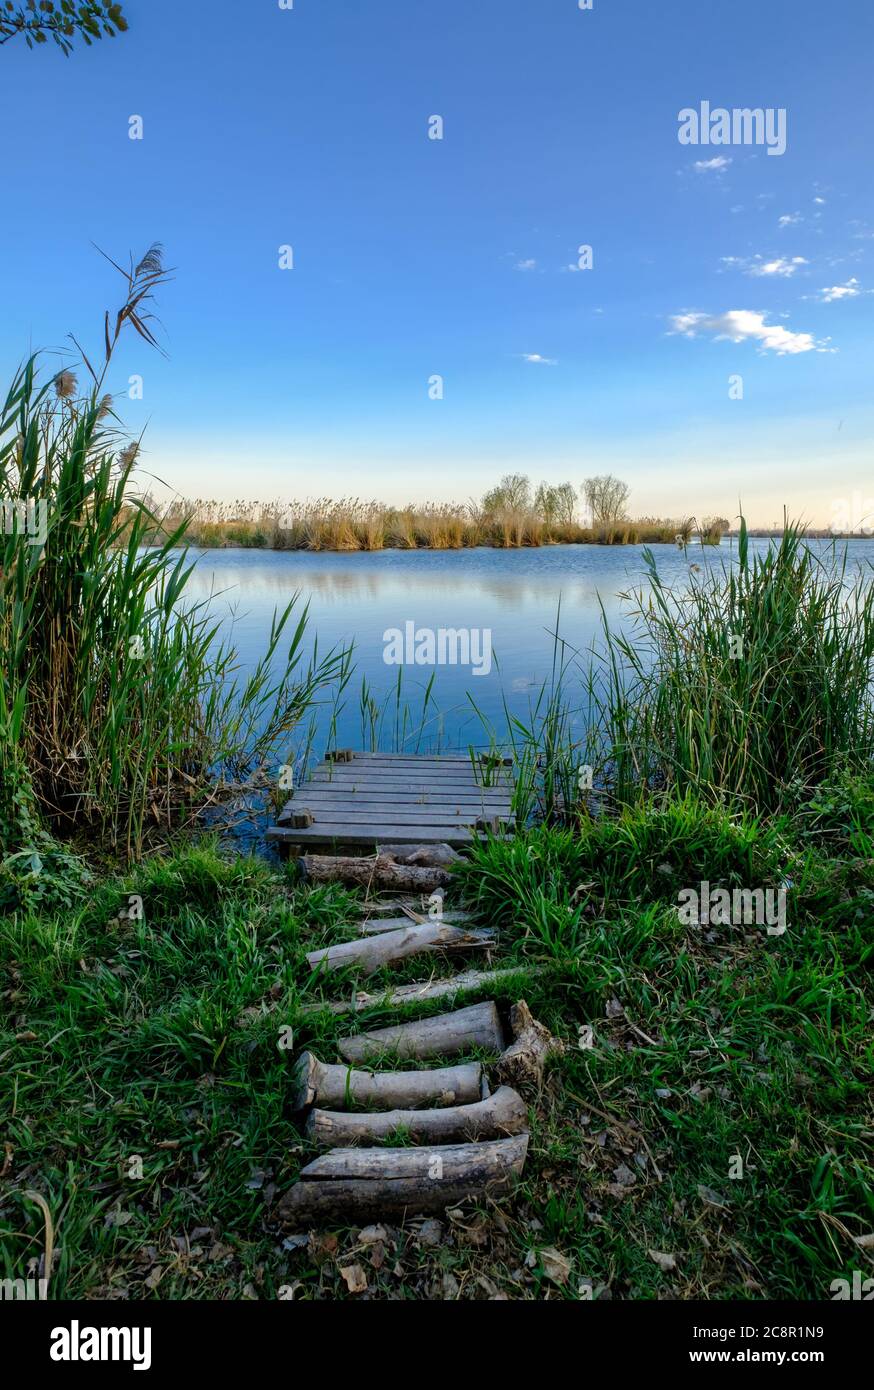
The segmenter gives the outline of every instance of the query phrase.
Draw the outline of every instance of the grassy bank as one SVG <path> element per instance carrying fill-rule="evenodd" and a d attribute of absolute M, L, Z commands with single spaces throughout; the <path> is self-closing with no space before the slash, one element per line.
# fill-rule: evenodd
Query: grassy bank
<path fill-rule="evenodd" d="M 874 1226 L 870 1111 L 872 918 L 874 914 L 874 782 L 850 778 L 768 824 L 677 800 L 569 831 L 540 829 L 508 845 L 484 845 L 461 875 L 454 895 L 502 930 L 507 961 L 548 967 L 497 992 L 508 1003 L 521 995 L 567 1045 L 532 1112 L 532 1148 L 522 1189 L 514 1199 L 442 1227 L 436 1246 L 391 1229 L 386 1249 L 362 1249 L 354 1229 L 288 1249 L 272 1217 L 276 1200 L 309 1156 L 286 1108 L 291 1053 L 277 1045 L 291 1026 L 295 1049 L 311 1043 L 328 1057 L 342 1029 L 335 1016 L 301 1012 L 323 992 L 305 966 L 304 951 L 343 938 L 354 900 L 340 890 L 301 890 L 286 873 L 252 861 L 221 858 L 209 844 L 150 861 L 124 880 L 105 880 L 61 913 L 31 912 L 0 920 L 0 958 L 6 983 L 3 1032 L 4 1192 L 0 1200 L 4 1277 L 17 1276 L 45 1250 L 44 1217 L 25 1192 L 38 1188 L 54 1216 L 55 1296 L 125 1298 L 276 1298 L 283 1287 L 303 1298 L 345 1298 L 340 1266 L 362 1261 L 372 1297 L 578 1297 L 581 1282 L 617 1297 L 828 1298 L 830 1280 L 870 1266 L 872 1254 L 855 1242 Z M 759 928 L 683 927 L 675 909 L 678 886 L 707 879 L 714 885 L 789 881 L 786 935 L 771 938 Z M 571 1260 L 571 1278 L 560 1287 L 547 1280 L 549 1246 Z M 143 919 L 118 918 L 132 892 L 142 897 Z M 376 1008 L 346 1027 L 385 1023 L 389 1014 Z M 580 1028 L 593 1027 L 592 1047 L 580 1047 Z M 332 983 L 331 997 L 346 993 L 352 981 Z"/>
<path fill-rule="evenodd" d="M 503 506 L 493 510 L 475 503 L 466 505 L 436 504 L 394 508 L 375 501 L 322 499 L 304 503 L 219 502 L 200 499 L 179 499 L 163 510 L 161 527 L 152 532 L 157 541 L 184 523 L 191 543 L 204 548 L 225 547 L 288 550 L 335 551 L 378 551 L 384 549 L 462 549 L 480 546 L 504 548 L 535 547 L 552 544 L 652 544 L 700 541 L 707 544 L 718 544 L 722 532 L 704 523 L 700 526 L 690 518 L 626 518 L 596 526 L 583 525 L 571 518 L 561 520 L 532 506 Z"/>
<path fill-rule="evenodd" d="M 350 670 L 343 652 L 300 662 L 307 615 L 292 605 L 275 619 L 262 662 L 243 677 L 206 608 L 185 608 L 186 561 L 174 549 L 196 538 L 181 523 L 148 552 L 160 522 L 129 487 L 134 455 L 118 440 L 102 385 L 114 343 L 84 395 L 66 371 L 40 385 L 34 361 L 17 375 L 0 416 L 2 483 L 46 503 L 45 545 L 5 535 L 0 567 L 0 1117 L 0 1277 L 48 1277 L 52 1296 L 103 1298 L 346 1298 L 345 1266 L 362 1263 L 373 1298 L 755 1298 L 828 1298 L 832 1280 L 872 1268 L 871 961 L 874 944 L 874 595 L 870 581 L 810 552 L 792 526 L 766 555 L 752 556 L 743 526 L 732 567 L 708 567 L 671 592 L 652 561 L 622 633 L 608 627 L 590 665 L 556 641 L 556 664 L 527 722 L 508 720 L 524 827 L 508 842 L 485 841 L 457 871 L 449 899 L 500 931 L 500 963 L 519 972 L 496 993 L 504 1009 L 521 997 L 565 1045 L 530 1107 L 531 1146 L 522 1185 L 511 1198 L 420 1228 L 414 1223 L 364 1244 L 355 1229 L 311 1237 L 278 1229 L 275 1204 L 310 1155 L 288 1109 L 290 1059 L 305 1045 L 333 1057 L 343 1021 L 318 1005 L 355 989 L 351 973 L 325 986 L 308 971 L 305 952 L 347 938 L 356 902 L 340 889 L 305 890 L 289 872 L 179 836 L 178 825 L 212 795 L 221 769 L 275 768 L 288 735 Z M 781 896 L 788 929 L 776 935 L 742 915 L 731 925 L 678 913 L 678 903 L 702 887 Z M 138 306 L 164 274 L 152 252 L 125 278 Z M 399 704 L 360 697 L 375 739 Z M 531 544 L 504 505 L 494 544 Z M 304 543 L 343 549 L 363 540 L 340 529 Z M 422 964 L 410 961 L 371 984 L 420 978 Z M 348 1031 L 388 1021 L 387 1009 L 373 1006 Z M 370 548 L 386 533 L 377 515 Z"/>

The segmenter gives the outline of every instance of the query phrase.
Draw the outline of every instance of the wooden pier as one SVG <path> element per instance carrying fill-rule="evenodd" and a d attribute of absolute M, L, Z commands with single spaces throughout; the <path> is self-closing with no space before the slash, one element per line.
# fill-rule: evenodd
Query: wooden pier
<path fill-rule="evenodd" d="M 312 778 L 295 791 L 266 836 L 285 850 L 296 854 L 328 848 L 374 852 L 379 846 L 445 843 L 456 849 L 470 844 L 477 834 L 490 830 L 496 833 L 512 828 L 513 769 L 487 757 L 474 764 L 469 757 L 390 754 L 343 751 L 331 755 L 315 769 Z"/>

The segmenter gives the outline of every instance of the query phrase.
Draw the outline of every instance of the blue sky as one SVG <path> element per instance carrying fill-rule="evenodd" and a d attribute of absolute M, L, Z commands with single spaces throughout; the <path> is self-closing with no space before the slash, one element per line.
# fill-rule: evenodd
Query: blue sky
<path fill-rule="evenodd" d="M 7 142 L 0 360 L 7 372 L 31 346 L 62 347 L 68 329 L 93 345 L 118 288 L 92 241 L 119 259 L 159 239 L 177 275 L 159 301 L 167 361 L 130 340 L 112 385 L 123 392 L 130 373 L 142 374 L 145 398 L 121 406 L 133 434 L 146 425 L 144 465 L 185 495 L 253 499 L 354 495 L 397 502 L 470 498 L 509 470 L 556 482 L 611 470 L 630 482 L 632 514 L 736 513 L 739 496 L 752 522 L 769 523 L 783 508 L 826 526 L 843 499 L 874 497 L 871 328 L 874 311 L 874 118 L 870 99 L 874 22 L 871 0 L 738 0 L 730 5 L 679 0 L 595 0 L 590 12 L 570 0 L 301 0 L 288 12 L 275 0 L 184 5 L 175 0 L 125 0 L 130 32 L 70 56 L 11 43 L 0 50 L 0 105 Z M 713 106 L 786 108 L 787 152 L 774 158 L 762 146 L 682 147 L 677 113 L 706 99 Z M 593 246 L 593 269 L 570 269 L 582 244 Z M 428 140 L 428 118 L 443 117 L 444 139 Z M 444 377 L 444 399 L 429 400 L 428 378 Z M 279 270 L 279 247 L 291 244 L 295 269 Z M 129 140 L 130 116 L 143 117 L 143 140 Z M 730 399 L 729 377 L 741 376 L 744 399 Z"/>

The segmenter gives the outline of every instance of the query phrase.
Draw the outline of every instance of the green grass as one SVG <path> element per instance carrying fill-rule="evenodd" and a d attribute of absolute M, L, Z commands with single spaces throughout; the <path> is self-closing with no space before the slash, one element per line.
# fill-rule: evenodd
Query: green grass
<path fill-rule="evenodd" d="M 0 1208 L 4 1277 L 20 1277 L 43 1248 L 43 1220 L 27 1189 L 46 1195 L 56 1228 L 55 1296 L 274 1298 L 283 1286 L 297 1285 L 296 1297 L 347 1297 L 338 1266 L 362 1260 L 376 1297 L 542 1297 L 548 1287 L 538 1251 L 553 1244 L 572 1261 L 572 1276 L 560 1295 L 576 1298 L 582 1280 L 617 1297 L 824 1298 L 832 1280 L 871 1263 L 853 1239 L 874 1229 L 870 1099 L 874 864 L 865 852 L 874 829 L 872 780 L 843 778 L 775 825 L 685 801 L 637 809 L 578 833 L 546 828 L 481 848 L 457 885 L 479 917 L 502 927 L 501 964 L 519 963 L 520 977 L 494 992 L 504 1008 L 521 995 L 568 1047 L 531 1104 L 532 1148 L 517 1196 L 452 1228 L 452 1240 L 429 1250 L 401 1231 L 383 1267 L 374 1270 L 352 1232 L 339 1232 L 337 1249 L 284 1249 L 272 1207 L 309 1155 L 286 1110 L 291 1057 L 306 1045 L 333 1061 L 340 1035 L 412 1015 L 379 1007 L 348 1021 L 301 1005 L 346 993 L 355 978 L 315 980 L 305 966 L 305 951 L 343 938 L 355 899 L 339 889 L 302 890 L 290 876 L 252 860 L 222 858 L 211 843 L 147 861 L 127 879 L 101 882 L 69 910 L 24 912 L 0 920 L 0 960 L 7 983 L 0 1104 L 8 1166 Z M 714 884 L 775 882 L 791 876 L 787 935 L 770 939 L 758 928 L 689 929 L 675 914 L 677 888 L 705 877 Z M 144 920 L 118 918 L 130 892 L 142 896 Z M 422 974 L 410 963 L 368 983 L 368 988 Z M 674 1254 L 677 1269 L 662 1273 L 647 1251 Z M 594 1027 L 593 1048 L 578 1046 L 583 1024 Z M 278 1047 L 287 1027 L 294 1029 L 293 1052 Z M 735 1154 L 744 1161 L 744 1177 L 729 1177 Z M 138 1154 L 144 1176 L 128 1176 Z"/>

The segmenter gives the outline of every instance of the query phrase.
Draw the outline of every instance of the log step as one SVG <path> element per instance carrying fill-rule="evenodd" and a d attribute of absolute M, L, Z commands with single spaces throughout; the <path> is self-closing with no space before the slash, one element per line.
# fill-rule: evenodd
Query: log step
<path fill-rule="evenodd" d="M 328 855 L 303 855 L 298 861 L 300 872 L 305 880 L 313 883 L 336 882 L 384 891 L 414 892 L 428 894 L 448 886 L 451 881 L 451 873 L 445 868 L 402 865 L 386 856 L 364 857 Z M 268 837 L 295 836 L 295 832 L 287 832 L 278 828 L 267 832 Z"/>
<path fill-rule="evenodd" d="M 451 977 L 400 986 L 378 993 L 357 992 L 351 1001 L 317 1002 L 303 1006 L 302 1013 L 307 1014 L 324 1010 L 336 1015 L 351 1012 L 359 1012 L 376 1007 L 401 1007 L 436 998 L 452 998 L 461 993 L 483 989 L 488 989 L 509 979 L 523 975 L 529 978 L 543 972 L 543 966 L 516 966 L 486 971 L 468 970 Z"/>
<path fill-rule="evenodd" d="M 386 966 L 416 954 L 435 951 L 485 949 L 494 944 L 494 933 L 487 930 L 469 931 L 438 921 L 421 924 L 410 924 L 403 929 L 357 939 L 307 953 L 307 961 L 311 969 L 321 966 L 330 971 L 353 965 L 368 975 Z"/>
<path fill-rule="evenodd" d="M 502 1138 L 527 1130 L 527 1107 L 517 1092 L 503 1085 L 491 1097 L 471 1104 L 439 1109 L 409 1110 L 398 1109 L 372 1114 L 351 1114 L 314 1108 L 307 1118 L 306 1135 L 310 1142 L 320 1148 L 373 1144 L 391 1137 L 401 1129 L 414 1144 L 450 1144 Z"/>
<path fill-rule="evenodd" d="M 414 917 L 404 916 L 369 919 L 353 926 L 359 935 L 376 935 L 391 931 L 405 929 L 413 925 L 423 925 L 432 920 L 427 915 L 419 913 Z M 457 926 L 470 920 L 470 914 L 460 911 L 446 911 L 441 914 L 441 921 Z"/>
<path fill-rule="evenodd" d="M 279 1218 L 284 1224 L 296 1227 L 348 1217 L 358 1221 L 372 1217 L 409 1215 L 439 1211 L 466 1200 L 477 1200 L 507 1192 L 523 1171 L 529 1135 L 521 1134 L 506 1139 L 480 1143 L 413 1149 L 342 1149 L 328 1153 L 304 1169 L 300 1179 L 279 1203 Z"/>
<path fill-rule="evenodd" d="M 371 1108 L 412 1109 L 430 1105 L 445 1107 L 476 1102 L 489 1094 L 480 1063 L 467 1063 L 440 1069 L 375 1073 L 354 1069 L 345 1065 L 323 1063 L 310 1052 L 304 1052 L 296 1065 L 293 1082 L 292 1108 L 300 1112 L 315 1103 L 327 1109 L 345 1111 Z"/>
<path fill-rule="evenodd" d="M 451 1057 L 466 1053 L 477 1047 L 500 1054 L 505 1046 L 503 1031 L 495 1002 L 489 1001 L 452 1012 L 400 1025 L 379 1029 L 344 1039 L 339 1044 L 340 1055 L 348 1062 L 361 1062 L 371 1060 L 387 1052 L 403 1057 L 421 1060 L 440 1056 Z"/>

